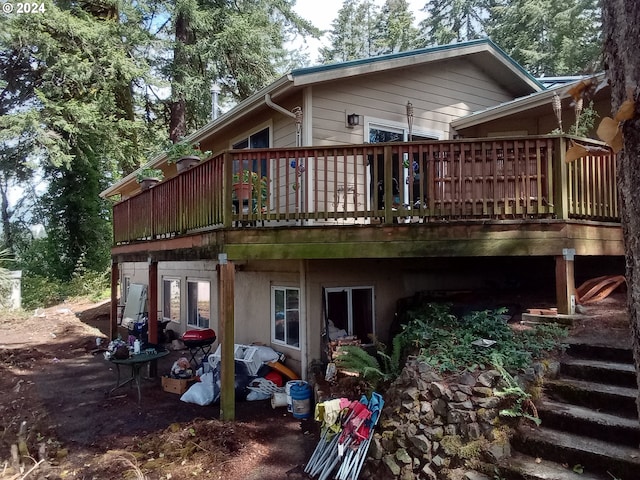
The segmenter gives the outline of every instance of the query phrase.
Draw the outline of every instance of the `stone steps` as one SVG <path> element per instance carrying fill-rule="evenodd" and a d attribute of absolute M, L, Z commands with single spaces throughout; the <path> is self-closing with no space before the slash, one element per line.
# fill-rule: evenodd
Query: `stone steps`
<path fill-rule="evenodd" d="M 571 469 L 577 465 L 581 465 L 586 473 L 602 475 L 610 474 L 623 480 L 633 480 L 637 478 L 640 471 L 640 450 L 636 447 L 632 447 L 615 444 L 593 438 L 543 427 L 533 428 L 526 426 L 520 429 L 519 434 L 514 440 L 513 445 L 519 452 L 524 453 L 532 457 L 540 457 L 553 462 L 566 465 Z"/>
<path fill-rule="evenodd" d="M 598 360 L 634 364 L 633 355 L 629 340 L 624 340 L 622 344 L 612 344 L 604 340 L 596 342 L 592 341 L 587 341 L 580 339 L 569 339 L 565 342 L 568 346 L 567 354 L 571 357 L 576 357 L 586 359 L 594 359 Z"/>
<path fill-rule="evenodd" d="M 543 400 L 538 407 L 538 412 L 544 427 L 559 430 L 576 433 L 620 444 L 637 447 L 640 443 L 640 422 L 636 419 L 624 417 L 596 411 L 588 408 L 550 400 Z"/>
<path fill-rule="evenodd" d="M 571 468 L 565 467 L 555 462 L 548 461 L 517 453 L 515 453 L 502 464 L 499 467 L 500 477 L 512 480 L 612 480 L 611 476 L 603 476 L 585 472 L 581 474 L 574 472 Z"/>
<path fill-rule="evenodd" d="M 634 480 L 640 477 L 640 427 L 636 404 L 638 393 L 637 383 L 629 339 L 618 335 L 614 338 L 568 338 L 569 348 L 560 362 L 559 377 L 544 380 L 543 398 L 537 407 L 542 423 L 541 427 L 522 426 L 513 441 L 514 455 L 500 466 L 501 477 L 510 480 Z"/>
<path fill-rule="evenodd" d="M 636 399 L 638 393 L 637 389 L 616 386 L 561 377 L 555 380 L 546 380 L 544 384 L 545 392 L 551 399 L 586 407 L 599 411 L 616 414 L 632 418 L 637 418 Z"/>
<path fill-rule="evenodd" d="M 637 384 L 635 368 L 633 364 L 609 361 L 578 358 L 567 358 L 562 361 L 560 371 L 562 375 L 577 379 L 586 380 L 593 382 L 610 384 L 630 388 L 637 388 Z"/>

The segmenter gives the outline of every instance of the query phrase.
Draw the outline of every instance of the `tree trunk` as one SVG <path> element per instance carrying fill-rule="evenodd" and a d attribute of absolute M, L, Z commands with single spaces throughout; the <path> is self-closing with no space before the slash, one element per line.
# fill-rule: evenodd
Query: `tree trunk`
<path fill-rule="evenodd" d="M 173 66 L 172 91 L 172 100 L 170 108 L 170 114 L 169 137 L 174 144 L 186 135 L 186 100 L 184 92 L 185 84 L 185 72 L 188 67 L 189 60 L 185 47 L 193 42 L 189 26 L 189 20 L 183 11 L 179 10 L 176 17 L 175 24 L 175 40 Z"/>
<path fill-rule="evenodd" d="M 14 249 L 11 220 L 12 215 L 9 208 L 8 191 L 8 181 L 4 175 L 0 175 L 0 212 L 4 247 L 13 253 Z"/>
<path fill-rule="evenodd" d="M 632 98 L 636 103 L 634 118 L 623 123 L 624 147 L 618 156 L 618 186 L 622 225 L 625 244 L 626 268 L 626 275 L 628 290 L 627 299 L 638 383 L 640 384 L 640 198 L 638 194 L 640 188 L 640 119 L 638 115 L 638 94 L 640 90 L 640 44 L 637 40 L 640 36 L 640 2 L 636 0 L 604 0 L 602 4 L 603 8 L 603 24 L 605 64 L 612 93 L 612 109 L 613 115 L 625 99 Z M 640 397 L 636 402 L 640 414 Z"/>

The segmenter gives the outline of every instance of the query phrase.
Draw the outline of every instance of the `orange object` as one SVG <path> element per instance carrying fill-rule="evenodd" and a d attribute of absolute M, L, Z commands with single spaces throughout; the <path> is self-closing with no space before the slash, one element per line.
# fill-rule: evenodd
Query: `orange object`
<path fill-rule="evenodd" d="M 300 378 L 297 374 L 283 364 L 279 362 L 268 362 L 267 365 L 280 373 L 291 380 L 296 380 Z"/>

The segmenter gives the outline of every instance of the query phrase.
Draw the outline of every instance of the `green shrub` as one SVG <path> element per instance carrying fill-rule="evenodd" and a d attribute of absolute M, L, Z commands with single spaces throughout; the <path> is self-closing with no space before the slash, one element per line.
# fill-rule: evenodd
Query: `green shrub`
<path fill-rule="evenodd" d="M 102 272 L 89 271 L 80 273 L 74 272 L 71 280 L 66 288 L 66 297 L 87 297 L 93 301 L 97 301 L 106 298 L 110 295 L 110 277 L 108 271 Z"/>
<path fill-rule="evenodd" d="M 556 325 L 542 325 L 526 331 L 514 331 L 504 319 L 505 309 L 479 311 L 473 312 L 459 319 L 450 312 L 450 306 L 442 304 L 427 304 L 408 313 L 410 320 L 404 327 L 400 335 L 404 336 L 403 344 L 407 345 L 425 361 L 440 371 L 452 371 L 473 370 L 486 367 L 492 364 L 492 355 L 499 354 L 504 360 L 504 367 L 509 370 L 527 367 L 536 359 L 560 345 L 560 339 L 568 333 L 564 327 Z M 491 340 L 497 342 L 489 347 L 475 346 L 471 343 L 481 339 Z"/>
<path fill-rule="evenodd" d="M 69 283 L 36 275 L 26 275 L 22 277 L 22 309 L 29 310 L 40 308 L 45 308 L 60 303 L 66 299 L 77 297 L 86 297 L 93 301 L 109 298 L 110 293 L 109 274 L 105 272 L 86 271 L 81 274 L 74 274 Z"/>
<path fill-rule="evenodd" d="M 36 275 L 26 275 L 22 277 L 22 308 L 28 310 L 39 308 L 45 308 L 59 303 L 65 298 L 59 281 L 49 279 L 45 277 Z"/>

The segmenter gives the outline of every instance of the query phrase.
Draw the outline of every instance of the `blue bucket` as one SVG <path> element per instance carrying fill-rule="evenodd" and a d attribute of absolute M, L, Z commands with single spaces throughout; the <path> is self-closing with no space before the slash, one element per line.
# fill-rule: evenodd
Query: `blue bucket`
<path fill-rule="evenodd" d="M 292 401 L 292 411 L 294 418 L 303 419 L 308 419 L 311 415 L 311 388 L 307 382 L 301 381 L 297 381 L 290 386 L 290 393 Z"/>

